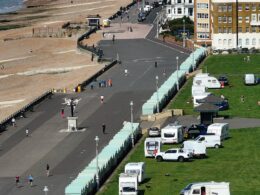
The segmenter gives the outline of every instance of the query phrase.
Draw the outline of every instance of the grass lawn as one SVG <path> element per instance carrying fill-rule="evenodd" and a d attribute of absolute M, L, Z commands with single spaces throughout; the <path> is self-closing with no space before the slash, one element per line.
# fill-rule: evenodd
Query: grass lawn
<path fill-rule="evenodd" d="M 138 162 L 142 161 L 146 162 L 146 171 L 147 179 L 146 183 L 140 185 L 141 194 L 158 195 L 160 194 L 165 195 L 176 195 L 188 184 L 193 182 L 208 181 L 223 181 L 230 182 L 231 194 L 234 195 L 260 195 L 260 144 L 259 140 L 260 134 L 260 128 L 254 128 L 250 129 L 230 130 L 232 138 L 224 142 L 224 148 L 218 149 L 208 149 L 207 151 L 209 158 L 205 159 L 200 159 L 189 162 L 180 163 L 178 162 L 156 162 L 155 159 L 148 159 L 144 158 L 144 154 L 143 141 L 127 159 L 127 162 Z M 118 194 L 118 176 L 123 170 L 125 163 L 122 163 L 116 172 L 116 173 L 104 188 L 105 189 L 97 194 L 112 195 Z M 176 146 L 165 146 L 164 149 Z M 171 176 L 165 176 L 168 172 Z M 147 189 L 147 185 L 151 186 L 151 188 Z"/>
<path fill-rule="evenodd" d="M 224 74 L 224 75 L 228 76 L 231 87 L 226 87 L 223 89 L 213 89 L 209 90 L 214 94 L 220 96 L 222 93 L 229 101 L 230 109 L 226 111 L 219 112 L 220 115 L 225 115 L 243 117 L 260 118 L 260 106 L 257 105 L 257 102 L 260 101 L 260 85 L 252 86 L 245 86 L 243 77 L 245 73 L 252 73 L 257 74 L 260 78 L 260 55 L 250 55 L 251 61 L 247 63 L 243 59 L 246 55 L 223 55 L 219 56 L 212 56 L 208 57 L 206 61 L 202 64 L 203 72 L 208 72 L 212 75 L 217 77 Z M 193 110 L 193 104 L 191 98 L 191 94 L 192 78 L 188 80 L 188 81 L 181 91 L 169 107 L 172 108 L 184 109 L 184 114 L 197 114 Z M 245 102 L 241 104 L 240 98 L 242 94 L 245 98 Z"/>

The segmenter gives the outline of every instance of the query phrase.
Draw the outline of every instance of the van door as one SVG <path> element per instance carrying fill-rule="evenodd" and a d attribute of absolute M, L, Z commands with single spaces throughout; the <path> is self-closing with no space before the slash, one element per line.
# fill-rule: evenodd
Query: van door
<path fill-rule="evenodd" d="M 203 185 L 201 188 L 201 195 L 206 195 L 206 189 Z"/>

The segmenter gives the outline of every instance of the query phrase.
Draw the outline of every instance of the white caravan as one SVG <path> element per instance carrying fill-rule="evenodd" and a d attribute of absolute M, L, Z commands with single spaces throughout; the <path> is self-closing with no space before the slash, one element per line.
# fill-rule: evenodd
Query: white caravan
<path fill-rule="evenodd" d="M 230 195 L 230 191 L 229 184 L 228 182 L 215 182 L 211 181 L 213 182 L 204 182 L 192 183 L 186 186 L 180 193 L 180 195 L 195 195 L 193 194 L 200 195 Z"/>
<path fill-rule="evenodd" d="M 222 146 L 221 140 L 219 135 L 201 135 L 199 136 L 194 140 L 201 143 L 204 143 L 207 149 L 208 148 L 220 148 L 218 147 Z"/>
<path fill-rule="evenodd" d="M 185 150 L 189 151 L 192 155 L 193 157 L 197 157 L 201 158 L 206 157 L 207 153 L 206 155 L 206 147 L 204 143 L 199 142 L 192 140 L 187 140 L 189 141 L 184 141 L 182 147 Z"/>
<path fill-rule="evenodd" d="M 156 153 L 161 151 L 161 147 L 162 143 L 161 142 L 161 138 L 146 138 L 144 144 L 144 149 L 145 157 L 155 157 Z"/>
<path fill-rule="evenodd" d="M 138 176 L 136 175 L 131 174 L 131 175 L 123 173 L 121 173 L 119 177 L 119 195 L 137 195 L 138 193 Z"/>
<path fill-rule="evenodd" d="M 138 177 L 138 182 L 141 183 L 145 178 L 145 163 L 143 162 L 130 162 L 125 165 L 125 173 L 129 175 L 136 175 L 137 173 Z"/>
<path fill-rule="evenodd" d="M 209 74 L 207 73 L 199 73 L 201 74 L 197 74 L 193 79 L 193 85 L 198 86 L 204 86 L 208 88 L 221 88 L 221 85 L 217 78 L 213 77 L 214 76 L 209 76 Z"/>
<path fill-rule="evenodd" d="M 204 86 L 196 85 L 192 85 L 192 97 L 193 97 L 197 95 L 204 94 L 206 91 L 206 87 Z"/>
<path fill-rule="evenodd" d="M 196 107 L 200 105 L 201 104 L 196 101 L 202 99 L 203 99 L 209 96 L 210 95 L 212 94 L 209 92 L 204 92 L 206 93 L 194 95 L 193 98 L 193 103 L 194 107 Z"/>
<path fill-rule="evenodd" d="M 245 74 L 244 79 L 245 86 L 246 85 L 254 85 L 258 83 L 256 76 L 253 74 Z"/>
<path fill-rule="evenodd" d="M 183 131 L 184 133 L 183 126 L 179 125 L 172 124 L 168 124 L 167 126 L 161 129 L 161 139 L 163 144 L 166 143 L 171 144 L 175 143 L 179 143 L 183 141 L 184 138 Z"/>
<path fill-rule="evenodd" d="M 221 140 L 227 139 L 229 136 L 229 124 L 227 123 L 214 123 L 210 125 L 209 125 L 207 129 L 207 133 L 211 133 L 210 134 L 212 133 L 216 135 L 220 136 Z"/>

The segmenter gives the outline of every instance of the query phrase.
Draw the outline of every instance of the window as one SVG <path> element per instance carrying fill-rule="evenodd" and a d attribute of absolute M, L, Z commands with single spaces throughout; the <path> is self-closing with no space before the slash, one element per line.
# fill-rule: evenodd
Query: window
<path fill-rule="evenodd" d="M 208 4 L 206 3 L 198 3 L 197 6 L 197 8 L 204 9 L 208 9 Z"/>
<path fill-rule="evenodd" d="M 258 14 L 258 20 L 260 23 L 260 14 Z"/>
<path fill-rule="evenodd" d="M 218 39 L 218 45 L 221 45 L 222 44 L 222 40 L 220 39 Z"/>
<path fill-rule="evenodd" d="M 241 17 L 243 16 L 239 16 L 238 19 L 239 23 L 242 23 L 243 18 Z"/>
<path fill-rule="evenodd" d="M 238 39 L 238 45 L 241 46 L 242 46 L 242 39 L 240 39 L 242 38 Z"/>
<path fill-rule="evenodd" d="M 191 0 L 189 0 L 189 3 L 192 4 L 194 2 Z"/>
<path fill-rule="evenodd" d="M 193 8 L 188 8 L 188 10 L 189 16 L 193 16 Z"/>
<path fill-rule="evenodd" d="M 228 17 L 228 23 L 232 23 L 232 17 Z"/>
<path fill-rule="evenodd" d="M 256 45 L 256 39 L 254 37 L 252 40 L 252 45 Z"/>
<path fill-rule="evenodd" d="M 228 41 L 228 45 L 231 46 L 232 46 L 232 39 L 229 39 Z"/>
<path fill-rule="evenodd" d="M 218 12 L 222 12 L 222 6 L 218 6 Z"/>
<path fill-rule="evenodd" d="M 172 13 L 171 12 L 171 9 L 168 9 L 168 14 Z"/>
<path fill-rule="evenodd" d="M 222 17 L 220 15 L 218 18 L 218 23 L 221 23 L 222 21 Z"/>
<path fill-rule="evenodd" d="M 252 33 L 256 33 L 256 27 L 254 26 L 251 27 Z"/>
<path fill-rule="evenodd" d="M 241 33 L 242 33 L 242 27 L 238 27 L 238 32 Z"/>
<path fill-rule="evenodd" d="M 246 23 L 249 23 L 250 22 L 250 18 L 251 17 L 247 16 L 245 18 Z"/>
<path fill-rule="evenodd" d="M 225 38 L 223 41 L 224 46 L 225 45 L 227 45 L 227 40 Z"/>
<path fill-rule="evenodd" d="M 252 14 L 251 17 L 251 21 L 257 22 L 255 21 L 257 21 L 257 17 L 256 14 Z"/>
<path fill-rule="evenodd" d="M 250 32 L 250 28 L 248 27 L 246 27 L 246 32 Z"/>
<path fill-rule="evenodd" d="M 228 33 L 232 33 L 232 28 L 230 26 L 228 29 Z"/>
<path fill-rule="evenodd" d="M 223 33 L 227 33 L 227 28 L 223 28 Z"/>
<path fill-rule="evenodd" d="M 218 33 L 222 33 L 222 28 L 219 27 L 218 29 Z"/>
<path fill-rule="evenodd" d="M 164 137 L 166 138 L 170 138 L 175 136 L 175 134 L 173 133 L 164 133 Z"/>
<path fill-rule="evenodd" d="M 246 4 L 245 6 L 245 10 L 248 11 L 250 10 L 250 8 L 249 4 Z"/>
<path fill-rule="evenodd" d="M 178 14 L 182 14 L 182 9 L 180 8 L 178 8 L 177 12 Z"/>
<path fill-rule="evenodd" d="M 238 6 L 238 11 L 242 11 L 242 5 L 240 3 Z"/>
<path fill-rule="evenodd" d="M 249 45 L 249 39 L 247 37 L 246 41 L 246 45 Z"/>
<path fill-rule="evenodd" d="M 225 16 L 223 16 L 223 23 L 226 23 L 227 21 L 227 17 Z"/>
<path fill-rule="evenodd" d="M 223 12 L 227 12 L 227 6 L 223 6 L 222 9 Z"/>
<path fill-rule="evenodd" d="M 228 12 L 231 12 L 232 10 L 232 5 L 228 5 Z"/>
<path fill-rule="evenodd" d="M 193 194 L 200 194 L 200 189 L 194 189 L 192 193 Z"/>
<path fill-rule="evenodd" d="M 252 11 L 256 11 L 256 4 L 253 4 L 252 7 Z"/>
<path fill-rule="evenodd" d="M 177 3 L 182 3 L 181 0 L 177 0 Z"/>
<path fill-rule="evenodd" d="M 177 151 L 175 150 L 169 150 L 164 153 L 177 153 Z"/>

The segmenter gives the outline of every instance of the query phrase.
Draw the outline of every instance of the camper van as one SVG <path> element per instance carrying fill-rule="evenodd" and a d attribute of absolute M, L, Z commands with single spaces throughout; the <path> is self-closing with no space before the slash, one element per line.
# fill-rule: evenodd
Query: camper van
<path fill-rule="evenodd" d="M 228 182 L 215 182 L 211 181 L 213 182 L 204 182 L 192 183 L 186 186 L 180 193 L 180 195 L 195 195 L 193 194 L 200 195 L 230 195 L 230 191 L 229 184 Z"/>
<path fill-rule="evenodd" d="M 204 94 L 206 91 L 206 87 L 201 85 L 202 86 L 198 85 L 192 85 L 192 97 L 194 97 L 196 95 Z"/>
<path fill-rule="evenodd" d="M 161 138 L 146 138 L 144 144 L 144 149 L 145 157 L 155 157 L 156 153 L 161 151 L 161 147 L 162 143 L 161 142 Z"/>
<path fill-rule="evenodd" d="M 214 134 L 220 136 L 221 140 L 227 139 L 229 136 L 229 124 L 227 123 L 214 123 L 210 125 L 209 124 L 207 131 L 207 133 Z"/>
<path fill-rule="evenodd" d="M 210 92 L 206 92 L 201 94 L 195 95 L 193 97 L 193 106 L 196 107 L 200 105 L 201 104 L 196 101 L 202 99 L 203 99 L 209 96 L 210 95 L 212 94 Z"/>
<path fill-rule="evenodd" d="M 137 174 L 138 176 L 138 183 L 141 183 L 145 178 L 145 163 L 143 162 L 130 162 L 132 163 L 127 163 L 125 166 L 125 174 L 132 175 L 133 175 Z"/>
<path fill-rule="evenodd" d="M 189 151 L 192 155 L 194 157 L 202 158 L 206 157 L 206 147 L 204 143 L 199 142 L 192 140 L 187 140 L 189 141 L 184 141 L 182 147 L 184 150 Z"/>
<path fill-rule="evenodd" d="M 197 74 L 193 79 L 193 85 L 196 86 L 204 86 L 208 88 L 221 88 L 221 85 L 217 78 L 213 77 L 214 76 L 209 76 L 209 74 L 207 73 L 199 73 L 201 74 Z"/>
<path fill-rule="evenodd" d="M 194 140 L 201 143 L 204 143 L 207 149 L 208 148 L 218 148 L 222 146 L 220 136 L 218 135 L 201 135 L 199 136 Z"/>
<path fill-rule="evenodd" d="M 245 74 L 244 79 L 245 86 L 246 85 L 254 85 L 258 83 L 258 78 L 257 80 L 256 75 L 252 74 Z"/>
<path fill-rule="evenodd" d="M 168 144 L 179 143 L 183 141 L 184 137 L 183 133 L 184 133 L 183 127 L 181 125 L 169 124 L 167 126 L 161 129 L 161 139 L 163 144 L 167 143 Z"/>
<path fill-rule="evenodd" d="M 137 195 L 138 193 L 138 175 L 131 174 L 131 175 L 123 173 L 121 173 L 119 177 L 119 195 Z"/>

